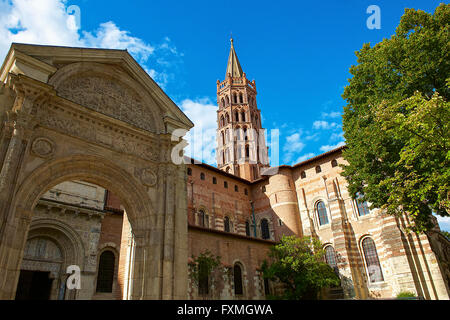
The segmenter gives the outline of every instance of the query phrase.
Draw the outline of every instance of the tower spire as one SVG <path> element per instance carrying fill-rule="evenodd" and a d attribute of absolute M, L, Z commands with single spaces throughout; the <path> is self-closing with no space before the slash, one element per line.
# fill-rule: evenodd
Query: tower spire
<path fill-rule="evenodd" d="M 217 146 L 216 153 L 218 168 L 222 170 L 251 181 L 255 180 L 261 177 L 261 170 L 269 166 L 268 150 L 265 144 L 265 134 L 261 124 L 261 118 L 260 111 L 257 106 L 256 97 L 257 93 L 255 81 L 249 81 L 242 69 L 236 54 L 234 47 L 234 42 L 231 35 L 230 40 L 231 48 L 227 67 L 226 76 L 224 81 L 217 81 L 217 100 L 219 107 L 217 114 L 218 125 L 217 132 Z"/>
<path fill-rule="evenodd" d="M 243 72 L 235 51 L 234 46 L 234 41 L 232 35 L 231 36 L 230 41 L 231 45 L 230 52 L 227 65 L 226 76 L 229 74 L 233 77 L 241 77 L 243 76 Z"/>

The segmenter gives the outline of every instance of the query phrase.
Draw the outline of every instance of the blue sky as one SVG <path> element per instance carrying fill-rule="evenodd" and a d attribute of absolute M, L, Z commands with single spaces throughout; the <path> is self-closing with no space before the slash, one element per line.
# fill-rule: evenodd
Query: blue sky
<path fill-rule="evenodd" d="M 216 81 L 224 79 L 230 45 L 229 40 L 232 31 L 237 54 L 248 78 L 255 79 L 258 91 L 257 101 L 262 114 L 263 126 L 269 130 L 279 129 L 279 160 L 271 158 L 273 164 L 293 164 L 324 152 L 343 143 L 341 113 L 345 103 L 341 95 L 350 75 L 348 70 L 356 61 L 354 52 L 368 42 L 374 44 L 392 35 L 406 7 L 433 12 L 441 1 L 423 0 L 367 1 L 363 0 L 285 1 L 126 1 L 84 0 L 74 1 L 52 0 L 0 0 L 0 59 L 3 59 L 12 41 L 31 43 L 127 49 L 196 125 L 198 132 L 191 132 L 191 155 L 210 164 L 215 164 L 214 154 L 216 118 Z M 365 10 L 371 5 L 379 6 L 381 14 L 381 29 L 367 29 L 366 22 L 370 15 Z M 72 11 L 66 12 L 72 4 L 80 8 L 79 26 Z M 446 222 L 449 230 L 450 222 Z"/>

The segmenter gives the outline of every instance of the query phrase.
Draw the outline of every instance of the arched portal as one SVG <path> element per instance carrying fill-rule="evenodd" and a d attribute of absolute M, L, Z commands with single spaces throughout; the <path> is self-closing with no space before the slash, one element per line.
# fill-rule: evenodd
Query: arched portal
<path fill-rule="evenodd" d="M 116 50 L 69 48 L 14 44 L 6 60 L 14 61 L 20 51 L 20 60 L 29 67 L 22 71 L 9 64 L 3 64 L 0 74 L 4 85 L 0 91 L 0 188 L 0 299 L 14 299 L 19 278 L 20 269 L 34 210 L 42 195 L 51 188 L 65 181 L 79 180 L 98 185 L 118 196 L 128 217 L 133 235 L 133 266 L 129 299 L 184 299 L 187 294 L 187 219 L 186 215 L 185 166 L 171 158 L 172 149 L 177 146 L 185 133 L 193 124 L 144 71 L 126 51 Z M 178 141 L 172 141 L 171 133 L 177 136 Z M 87 265 L 79 266 L 84 271 Z M 183 133 L 176 131 L 183 128 Z"/>

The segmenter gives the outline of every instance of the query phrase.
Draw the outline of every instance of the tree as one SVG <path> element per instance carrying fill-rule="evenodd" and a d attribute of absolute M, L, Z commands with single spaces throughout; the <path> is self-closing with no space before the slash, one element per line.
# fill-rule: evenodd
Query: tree
<path fill-rule="evenodd" d="M 441 231 L 441 232 L 450 242 L 450 232 L 446 231 Z"/>
<path fill-rule="evenodd" d="M 442 216 L 449 216 L 449 172 L 448 99 L 450 91 L 447 81 L 450 71 L 450 39 L 449 35 L 450 5 L 440 4 L 432 15 L 420 10 L 406 9 L 395 34 L 372 47 L 368 44 L 364 44 L 362 49 L 356 53 L 358 65 L 350 67 L 350 72 L 353 76 L 346 87 L 343 96 L 348 104 L 344 107 L 343 126 L 347 147 L 343 154 L 349 165 L 343 165 L 343 176 L 347 179 L 349 192 L 355 198 L 360 195 L 374 207 L 387 209 L 390 214 L 409 214 L 412 219 L 415 231 L 425 231 L 432 227 L 430 217 L 433 211 Z"/>
<path fill-rule="evenodd" d="M 192 280 L 199 289 L 199 294 L 205 295 L 209 293 L 209 289 L 214 282 L 214 280 L 212 276 L 215 270 L 217 270 L 221 264 L 221 257 L 213 255 L 209 250 L 206 250 L 200 254 L 196 258 L 193 254 L 191 260 L 189 263 L 189 274 Z"/>
<path fill-rule="evenodd" d="M 324 261 L 324 251 L 319 240 L 309 237 L 299 238 L 295 236 L 283 236 L 279 244 L 272 247 L 269 253 L 269 260 L 265 260 L 262 265 L 263 277 L 273 281 L 280 281 L 284 286 L 284 293 L 276 298 L 282 299 L 297 300 L 301 299 L 316 300 L 321 287 L 322 288 L 340 284 L 339 278 L 328 264 Z"/>

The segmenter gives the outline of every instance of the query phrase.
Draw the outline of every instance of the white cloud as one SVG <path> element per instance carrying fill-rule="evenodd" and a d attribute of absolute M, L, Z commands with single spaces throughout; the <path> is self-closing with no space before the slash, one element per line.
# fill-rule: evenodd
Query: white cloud
<path fill-rule="evenodd" d="M 332 112 L 326 113 L 328 112 L 322 112 L 322 117 L 329 118 L 337 118 L 341 116 L 341 112 Z"/>
<path fill-rule="evenodd" d="M 306 145 L 301 141 L 301 133 L 298 132 L 287 136 L 286 141 L 283 147 L 283 151 L 285 152 L 283 158 L 284 162 L 290 162 L 293 156 L 297 153 L 302 151 Z"/>
<path fill-rule="evenodd" d="M 438 221 L 440 229 L 444 231 L 450 232 L 450 217 L 444 217 L 437 215 L 435 215 Z"/>
<path fill-rule="evenodd" d="M 336 128 L 338 127 L 338 124 L 334 122 L 330 123 L 328 121 L 318 120 L 319 121 L 314 121 L 313 126 L 314 129 L 322 129 L 326 130 Z"/>
<path fill-rule="evenodd" d="M 169 70 L 183 55 L 177 51 L 176 47 L 172 45 L 169 38 L 164 38 L 161 44 L 153 45 L 140 38 L 134 37 L 127 31 L 120 28 L 112 21 L 101 23 L 95 31 L 80 30 L 75 22 L 75 16 L 67 12 L 67 0 L 0 0 L 0 61 L 4 59 L 12 42 L 48 45 L 121 49 L 126 49 L 142 66 L 157 83 L 164 89 L 173 76 Z M 83 11 L 81 7 L 81 25 L 82 23 Z M 147 65 L 151 58 L 151 66 Z"/>
<path fill-rule="evenodd" d="M 186 135 L 185 139 L 188 141 L 189 145 L 185 150 L 185 155 L 206 163 L 212 165 L 216 165 L 215 153 L 216 143 L 217 113 L 218 107 L 211 102 L 208 98 L 194 100 L 184 99 L 179 105 L 182 110 L 194 124 L 194 128 Z"/>
<path fill-rule="evenodd" d="M 330 137 L 330 141 L 337 141 L 342 140 L 345 138 L 343 137 L 344 133 L 342 132 L 338 133 L 333 133 Z"/>
<path fill-rule="evenodd" d="M 339 142 L 338 144 L 334 145 L 324 145 L 320 147 L 320 151 L 325 152 L 332 150 L 341 146 L 345 145 L 345 142 L 343 141 Z"/>
<path fill-rule="evenodd" d="M 306 154 L 301 156 L 297 158 L 295 162 L 293 163 L 296 164 L 302 162 L 311 158 L 315 156 L 315 154 L 313 153 L 308 153 Z"/>

